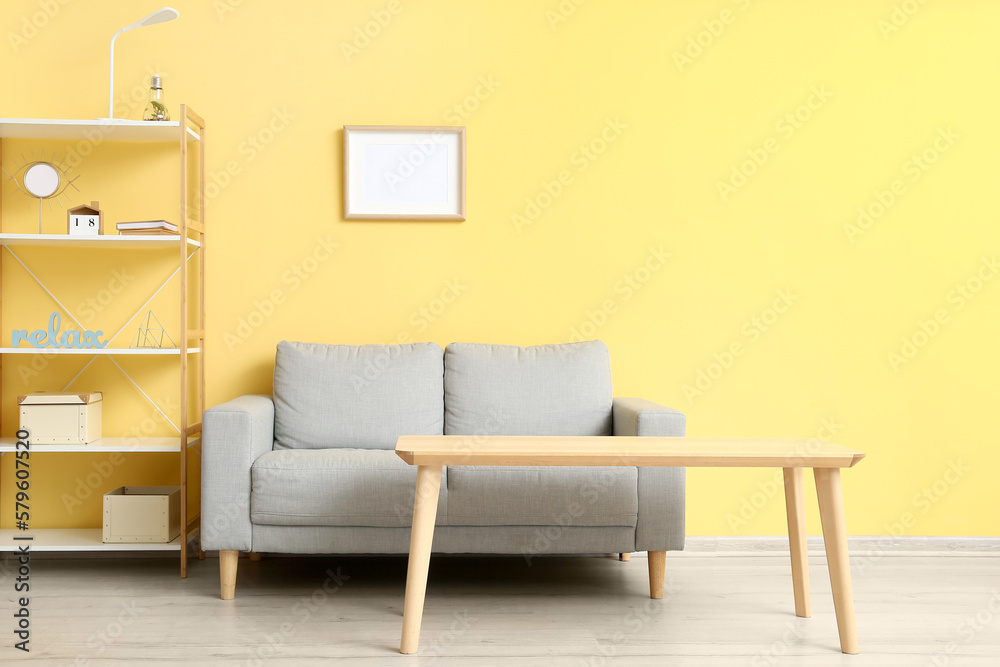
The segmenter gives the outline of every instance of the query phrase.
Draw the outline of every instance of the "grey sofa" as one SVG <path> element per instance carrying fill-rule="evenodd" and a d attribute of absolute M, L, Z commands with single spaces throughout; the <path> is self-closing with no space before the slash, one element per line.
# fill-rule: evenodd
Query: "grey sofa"
<path fill-rule="evenodd" d="M 202 503 L 202 549 L 220 551 L 223 599 L 233 598 L 238 552 L 407 554 L 417 471 L 393 453 L 397 437 L 403 434 L 684 436 L 685 416 L 678 411 L 636 398 L 613 398 L 609 350 L 600 340 L 588 342 L 530 347 L 453 343 L 444 350 L 434 343 L 353 346 L 282 342 L 277 346 L 273 396 L 246 395 L 207 410 L 203 418 Z M 515 554 L 657 552 L 661 569 L 663 551 L 684 549 L 685 473 L 683 468 L 585 467 L 453 467 L 443 472 L 434 544 L 435 552 Z"/>

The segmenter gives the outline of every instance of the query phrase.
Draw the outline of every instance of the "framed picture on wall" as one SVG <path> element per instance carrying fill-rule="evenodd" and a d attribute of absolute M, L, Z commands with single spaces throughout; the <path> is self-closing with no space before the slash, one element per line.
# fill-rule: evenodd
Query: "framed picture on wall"
<path fill-rule="evenodd" d="M 465 220 L 465 127 L 408 126 L 344 126 L 344 214 L 346 219 L 401 220 Z"/>

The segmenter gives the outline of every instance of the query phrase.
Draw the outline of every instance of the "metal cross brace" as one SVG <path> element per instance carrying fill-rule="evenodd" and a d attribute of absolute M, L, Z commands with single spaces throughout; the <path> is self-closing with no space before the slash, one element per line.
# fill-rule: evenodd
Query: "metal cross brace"
<path fill-rule="evenodd" d="M 119 370 L 133 386 L 171 426 L 180 435 L 180 428 L 163 411 L 157 404 L 121 366 L 113 357 L 109 355 L 94 355 L 64 387 L 62 391 L 67 391 L 70 387 L 91 364 L 100 356 L 106 356 Z M 40 279 L 35 275 L 15 252 L 8 246 L 3 246 L 28 274 L 77 325 L 82 330 L 87 329 Z M 110 341 L 115 339 L 167 285 L 184 266 L 178 266 L 122 326 L 117 332 L 108 339 Z M 196 248 L 186 257 L 185 266 L 200 249 Z M 185 410 L 185 405 L 180 408 Z"/>

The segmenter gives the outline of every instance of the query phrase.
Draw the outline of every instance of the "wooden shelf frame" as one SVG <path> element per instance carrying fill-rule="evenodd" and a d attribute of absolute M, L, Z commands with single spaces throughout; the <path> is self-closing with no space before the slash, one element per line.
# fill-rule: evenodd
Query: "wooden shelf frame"
<path fill-rule="evenodd" d="M 35 445 L 30 453 L 172 453 L 178 456 L 181 493 L 181 535 L 169 544 L 102 544 L 102 529 L 32 529 L 20 535 L 35 536 L 30 548 L 36 551 L 179 551 L 181 579 L 187 577 L 187 542 L 200 528 L 200 508 L 188 507 L 188 451 L 200 451 L 201 416 L 206 409 L 205 324 L 205 202 L 205 147 L 206 129 L 204 119 L 187 105 L 181 105 L 179 121 L 165 122 L 0 118 L 0 150 L 3 139 L 76 141 L 89 138 L 98 130 L 105 142 L 175 142 L 179 145 L 180 171 L 179 223 L 177 235 L 104 235 L 96 237 L 72 237 L 60 234 L 0 234 L 0 273 L 4 255 L 11 254 L 37 280 L 13 251 L 22 247 L 73 247 L 93 249 L 172 249 L 179 253 L 178 269 L 162 284 L 161 289 L 179 272 L 181 329 L 177 349 L 106 348 L 102 349 L 0 348 L 0 372 L 4 355 L 47 354 L 90 355 L 87 367 L 99 357 L 108 358 L 165 418 L 162 411 L 114 359 L 126 355 L 163 356 L 180 360 L 180 424 L 168 419 L 179 435 L 150 438 L 103 438 L 88 445 Z M 16 549 L 16 529 L 0 529 L 0 552 Z M 194 258 L 197 264 L 197 290 L 190 289 L 189 262 Z M 0 438 L 0 456 L 14 450 L 15 438 Z M 188 166 L 189 150 L 197 144 L 197 168 Z M 190 366 L 190 359 L 198 361 L 197 376 Z M 2 293 L 0 289 L 0 330 L 2 334 Z M 68 310 L 49 292 L 61 309 L 72 318 Z M 197 314 L 192 318 L 188 310 L 197 303 Z M 0 231 L 2 227 L 2 194 L 0 190 Z M 199 415 L 198 420 L 191 420 L 192 409 Z M 188 386 L 196 376 L 193 390 Z M 197 192 L 192 198 L 189 188 Z"/>
<path fill-rule="evenodd" d="M 206 235 L 205 212 L 205 163 L 206 127 L 203 118 L 183 103 L 180 107 L 180 188 L 179 235 L 181 239 L 193 238 L 199 243 L 198 262 L 198 312 L 195 329 L 201 334 L 196 338 L 198 349 L 204 349 L 206 324 L 205 293 L 205 247 Z M 201 434 L 201 417 L 206 409 L 205 387 L 206 383 L 205 354 L 198 355 L 197 423 L 189 423 L 189 365 L 188 344 L 192 338 L 189 324 L 187 244 L 179 244 L 180 288 L 180 404 L 181 408 L 180 431 L 182 443 L 187 437 Z M 181 544 L 186 546 L 190 527 L 196 523 L 200 529 L 200 508 L 194 521 L 189 520 L 187 496 L 187 449 L 180 453 L 180 473 L 181 501 L 180 506 Z M 198 167 L 197 207 L 193 212 L 189 202 L 188 136 L 193 127 L 198 136 Z M 180 555 L 180 577 L 187 578 L 187 549 L 182 547 Z M 204 554 L 199 545 L 199 556 L 204 559 Z"/>

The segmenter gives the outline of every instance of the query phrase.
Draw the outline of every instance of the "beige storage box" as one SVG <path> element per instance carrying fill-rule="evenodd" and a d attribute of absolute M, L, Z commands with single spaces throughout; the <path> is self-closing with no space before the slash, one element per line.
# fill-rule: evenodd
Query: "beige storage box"
<path fill-rule="evenodd" d="M 101 438 L 102 422 L 102 392 L 79 393 L 37 392 L 18 397 L 20 420 L 20 428 L 29 432 L 29 437 L 31 445 L 59 445 L 87 444 Z"/>
<path fill-rule="evenodd" d="M 156 487 L 132 486 L 119 488 L 103 496 L 103 543 L 169 543 L 180 534 L 180 487 Z"/>

